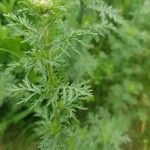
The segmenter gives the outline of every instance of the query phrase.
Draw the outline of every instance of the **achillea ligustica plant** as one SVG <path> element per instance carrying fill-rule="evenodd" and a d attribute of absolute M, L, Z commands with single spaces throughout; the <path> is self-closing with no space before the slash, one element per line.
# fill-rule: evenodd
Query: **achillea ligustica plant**
<path fill-rule="evenodd" d="M 144 143 L 147 139 L 145 135 L 148 130 L 148 117 L 150 104 L 148 100 L 149 96 L 148 92 L 149 86 L 145 80 L 149 81 L 149 75 L 148 71 L 149 65 L 148 57 L 149 39 L 148 34 L 149 24 L 139 16 L 149 17 L 145 4 L 147 7 L 148 0 L 142 3 L 142 0 L 137 4 L 139 8 L 139 13 L 133 10 L 128 1 L 118 2 L 112 2 L 108 0 L 108 5 L 105 1 L 95 0 L 76 0 L 72 1 L 68 0 L 17 0 L 12 3 L 9 0 L 6 4 L 12 6 L 17 5 L 13 12 L 5 11 L 3 16 L 5 24 L 8 28 L 0 27 L 4 38 L 0 39 L 0 47 L 2 42 L 6 44 L 5 40 L 10 42 L 12 40 L 15 44 L 11 46 L 0 48 L 0 51 L 4 52 L 9 56 L 0 67 L 0 106 L 5 107 L 7 105 L 9 113 L 3 112 L 4 119 L 0 119 L 0 134 L 4 137 L 6 131 L 14 125 L 21 127 L 21 136 L 25 135 L 25 141 L 33 144 L 35 142 L 36 149 L 47 150 L 111 150 L 132 149 L 137 147 L 134 145 L 135 139 L 139 139 L 135 135 L 139 134 L 142 139 L 141 147 L 146 149 L 149 145 Z M 15 45 L 16 50 L 14 51 L 8 50 Z M 120 11 L 113 8 L 119 6 Z M 125 11 L 131 8 L 131 13 Z M 135 129 L 131 126 L 135 123 Z M 11 118 L 8 122 L 8 118 Z"/>
<path fill-rule="evenodd" d="M 78 78 L 73 80 L 66 77 L 65 75 L 66 69 L 69 64 L 69 59 L 75 57 L 80 57 L 80 53 L 85 53 L 87 49 L 90 40 L 95 37 L 105 36 L 110 30 L 114 30 L 113 25 L 105 18 L 108 14 L 108 17 L 114 19 L 114 21 L 118 21 L 113 14 L 111 16 L 109 10 L 105 13 L 102 9 L 98 10 L 94 7 L 91 7 L 90 2 L 86 9 L 102 15 L 101 19 L 98 21 L 94 21 L 92 17 L 84 23 L 81 23 L 85 16 L 79 11 L 78 15 L 78 9 L 80 10 L 82 6 L 82 0 L 81 3 L 74 1 L 74 2 L 58 0 L 54 2 L 47 0 L 40 1 L 36 0 L 20 1 L 20 9 L 14 14 L 6 14 L 5 16 L 11 19 L 9 25 L 12 31 L 12 36 L 23 36 L 23 42 L 27 42 L 29 45 L 29 49 L 22 57 L 19 62 L 24 71 L 24 78 L 21 83 L 14 85 L 10 90 L 14 96 L 20 95 L 20 99 L 17 104 L 22 104 L 27 103 L 28 107 L 27 109 L 32 109 L 40 120 L 37 123 L 37 127 L 36 131 L 41 139 L 40 149 L 49 149 L 49 145 L 53 149 L 68 149 L 66 143 L 70 137 L 73 130 L 76 130 L 74 125 L 77 124 L 76 110 L 80 109 L 84 109 L 84 101 L 90 100 L 92 97 L 92 93 L 91 88 L 88 84 L 88 82 Z M 70 23 L 71 19 L 76 20 L 76 16 L 78 18 L 75 24 Z M 21 9 L 23 5 L 24 9 Z"/>

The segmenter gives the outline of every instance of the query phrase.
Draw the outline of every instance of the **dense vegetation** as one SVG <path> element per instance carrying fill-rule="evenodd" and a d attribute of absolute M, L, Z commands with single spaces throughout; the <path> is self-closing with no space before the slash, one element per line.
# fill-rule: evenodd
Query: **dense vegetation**
<path fill-rule="evenodd" d="M 45 150 L 150 150 L 150 121 L 149 117 L 150 113 L 150 42 L 150 0 L 44 0 L 0 0 L 0 150 L 34 150 L 38 149 Z"/>

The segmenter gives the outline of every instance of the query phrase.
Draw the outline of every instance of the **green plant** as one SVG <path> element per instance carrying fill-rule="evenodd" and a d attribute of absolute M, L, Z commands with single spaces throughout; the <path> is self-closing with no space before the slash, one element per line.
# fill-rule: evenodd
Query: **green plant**
<path fill-rule="evenodd" d="M 16 133 L 27 143 L 33 144 L 35 141 L 35 147 L 44 150 L 85 150 L 95 150 L 99 149 L 106 150 L 137 149 L 148 149 L 149 145 L 144 141 L 149 141 L 149 119 L 148 119 L 150 103 L 149 102 L 149 70 L 150 64 L 148 59 L 149 55 L 149 22 L 142 18 L 149 18 L 149 0 L 141 1 L 133 0 L 132 5 L 130 1 L 125 1 L 119 2 L 106 0 L 107 2 L 96 0 L 88 0 L 84 1 L 80 0 L 73 1 L 65 0 L 24 0 L 19 2 L 15 1 L 0 2 L 4 14 L 3 21 L 8 26 L 1 25 L 1 29 L 3 36 L 0 40 L 0 51 L 3 55 L 0 61 L 2 63 L 0 77 L 0 104 L 3 111 L 0 126 L 0 131 L 2 139 L 7 139 L 7 134 L 11 126 L 20 128 L 23 132 L 22 134 Z M 17 149 L 29 149 L 29 147 L 25 146 Z M 5 106 L 9 107 L 8 111 L 3 110 Z M 11 12 L 15 4 L 17 4 L 13 12 Z M 120 11 L 114 8 L 119 7 Z"/>

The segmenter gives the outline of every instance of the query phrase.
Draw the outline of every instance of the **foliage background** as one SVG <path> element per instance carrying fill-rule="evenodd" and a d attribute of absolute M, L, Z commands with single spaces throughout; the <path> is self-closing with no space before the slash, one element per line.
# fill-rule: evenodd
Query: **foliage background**
<path fill-rule="evenodd" d="M 99 149 L 106 150 L 146 150 L 150 149 L 150 121 L 149 117 L 150 111 L 150 59 L 150 0 L 108 0 L 104 1 L 98 0 L 78 0 L 72 1 L 57 0 L 47 5 L 42 6 L 35 0 L 36 4 L 29 0 L 1 0 L 0 3 L 0 149 L 17 150 L 35 149 L 50 150 L 95 150 Z"/>

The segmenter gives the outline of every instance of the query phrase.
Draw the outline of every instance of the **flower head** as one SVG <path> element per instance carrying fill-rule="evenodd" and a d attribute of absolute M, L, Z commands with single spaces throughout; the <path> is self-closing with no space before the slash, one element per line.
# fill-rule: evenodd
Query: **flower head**
<path fill-rule="evenodd" d="M 36 6 L 46 9 L 51 8 L 53 5 L 53 1 L 51 0 L 32 0 L 32 3 Z"/>

